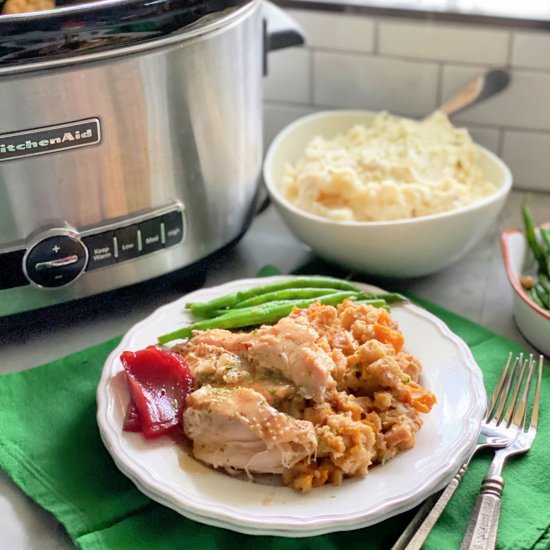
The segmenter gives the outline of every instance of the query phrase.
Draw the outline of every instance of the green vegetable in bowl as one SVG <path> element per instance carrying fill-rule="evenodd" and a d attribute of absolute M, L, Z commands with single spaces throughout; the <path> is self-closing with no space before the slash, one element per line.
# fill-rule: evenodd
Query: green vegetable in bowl
<path fill-rule="evenodd" d="M 520 278 L 520 282 L 535 303 L 540 307 L 550 311 L 550 227 L 540 227 L 537 229 L 530 209 L 527 204 L 524 204 L 522 210 L 526 240 L 536 262 L 536 276 L 524 275 Z"/>

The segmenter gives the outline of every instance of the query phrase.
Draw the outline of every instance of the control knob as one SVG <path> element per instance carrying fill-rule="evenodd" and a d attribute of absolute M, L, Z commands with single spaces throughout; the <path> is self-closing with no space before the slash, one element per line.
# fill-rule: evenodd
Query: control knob
<path fill-rule="evenodd" d="M 81 241 L 76 231 L 67 229 L 52 229 L 38 236 L 29 246 L 23 258 L 23 272 L 32 285 L 41 288 L 55 288 L 62 287 L 74 281 L 84 272 L 88 259 L 88 250 Z"/>

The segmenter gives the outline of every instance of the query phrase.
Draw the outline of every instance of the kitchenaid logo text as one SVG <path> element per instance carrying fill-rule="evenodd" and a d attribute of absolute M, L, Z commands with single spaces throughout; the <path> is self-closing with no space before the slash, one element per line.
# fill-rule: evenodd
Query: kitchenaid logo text
<path fill-rule="evenodd" d="M 0 135 L 0 162 L 9 160 L 61 151 L 96 144 L 101 141 L 101 133 L 100 122 L 98 117 L 84 120 L 57 125 L 10 133 Z"/>

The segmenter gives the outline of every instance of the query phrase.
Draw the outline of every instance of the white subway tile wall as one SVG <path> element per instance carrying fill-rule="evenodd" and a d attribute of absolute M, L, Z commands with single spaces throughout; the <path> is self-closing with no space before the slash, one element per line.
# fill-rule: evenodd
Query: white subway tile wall
<path fill-rule="evenodd" d="M 500 131 L 498 129 L 476 126 L 469 124 L 468 129 L 475 142 L 488 149 L 497 155 L 499 154 L 499 150 L 501 135 Z"/>
<path fill-rule="evenodd" d="M 313 60 L 313 101 L 315 105 L 332 107 L 365 108 L 376 110 L 387 110 L 404 115 L 423 116 L 433 110 L 437 104 L 438 67 L 434 64 L 362 55 L 316 51 Z"/>
<path fill-rule="evenodd" d="M 311 107 L 303 107 L 291 105 L 277 104 L 266 102 L 264 108 L 264 142 L 267 147 L 280 131 L 294 121 L 318 110 Z"/>
<path fill-rule="evenodd" d="M 264 96 L 266 100 L 282 101 L 283 102 L 309 104 L 311 93 L 310 58 L 312 54 L 311 51 L 305 48 L 291 48 L 275 51 L 269 54 L 267 61 L 267 65 L 268 73 L 264 80 Z"/>
<path fill-rule="evenodd" d="M 526 188 L 536 190 L 550 190 L 550 134 L 537 134 L 530 132 L 515 131 L 511 130 L 505 130 L 504 135 L 502 153 L 503 160 L 507 163 L 515 177 L 519 179 Z"/>
<path fill-rule="evenodd" d="M 502 127 L 510 127 L 523 129 L 550 130 L 550 73 L 519 70 L 513 70 L 511 82 L 508 88 L 498 95 L 463 112 L 456 115 L 456 122 L 489 124 Z M 445 66 L 443 71 L 442 96 L 444 100 L 449 99 L 454 93 L 476 77 L 480 72 L 479 68 L 459 66 Z"/>
<path fill-rule="evenodd" d="M 370 16 L 309 10 L 286 10 L 303 27 L 306 37 L 306 47 L 269 53 L 269 74 L 265 81 L 265 137 L 266 148 L 277 132 L 294 120 L 309 113 L 329 108 L 355 108 L 388 111 L 411 117 L 423 117 L 477 76 L 493 67 L 507 68 L 511 75 L 511 84 L 504 92 L 454 117 L 454 124 L 468 127 L 475 140 L 500 156 L 509 164 L 514 176 L 514 185 L 518 188 L 550 191 L 550 32 L 526 31 L 502 27 L 391 18 L 374 18 Z"/>
<path fill-rule="evenodd" d="M 511 62 L 512 66 L 534 69 L 550 70 L 550 32 L 545 33 L 541 32 L 514 32 L 512 36 L 512 55 Z"/>
<path fill-rule="evenodd" d="M 379 43 L 378 52 L 382 55 L 398 56 L 411 58 L 457 62 L 507 64 L 509 33 L 504 30 L 470 27 L 462 25 L 452 25 L 443 23 L 435 24 L 431 21 L 406 23 L 402 22 L 384 21 L 379 23 L 378 30 Z"/>
<path fill-rule="evenodd" d="M 301 25 L 304 31 L 307 45 L 311 48 L 318 48 L 369 53 L 374 51 L 375 39 L 375 23 L 367 18 L 350 15 L 309 11 L 292 10 L 292 18 Z"/>

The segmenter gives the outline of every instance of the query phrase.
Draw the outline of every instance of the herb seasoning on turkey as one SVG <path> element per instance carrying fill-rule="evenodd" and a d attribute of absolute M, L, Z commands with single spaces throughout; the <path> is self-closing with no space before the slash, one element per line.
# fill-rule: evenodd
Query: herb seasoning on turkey
<path fill-rule="evenodd" d="M 281 474 L 285 484 L 303 493 L 328 483 L 339 484 L 345 478 L 364 477 L 372 465 L 385 463 L 401 451 L 414 446 L 416 433 L 422 424 L 421 415 L 430 411 L 436 400 L 435 396 L 418 383 L 422 367 L 417 359 L 403 351 L 403 336 L 385 309 L 346 300 L 337 306 L 315 304 L 294 311 L 273 325 L 265 325 L 252 332 L 233 332 L 221 329 L 196 331 L 189 340 L 170 349 L 184 357 L 195 378 L 198 389 L 188 395 L 183 416 L 185 433 L 193 441 L 193 457 L 216 468 L 222 468 L 231 473 L 245 471 L 250 476 L 261 473 Z"/>

